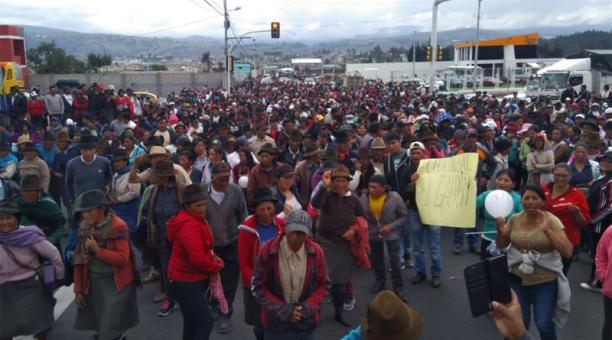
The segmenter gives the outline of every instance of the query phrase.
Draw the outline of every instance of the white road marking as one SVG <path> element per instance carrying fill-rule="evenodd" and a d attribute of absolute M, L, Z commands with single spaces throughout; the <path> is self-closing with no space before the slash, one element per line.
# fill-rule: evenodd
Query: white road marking
<path fill-rule="evenodd" d="M 73 285 L 67 287 L 65 286 L 60 287 L 54 294 L 54 295 L 57 300 L 57 302 L 54 308 L 54 319 L 56 320 L 60 318 L 61 316 L 74 300 Z M 16 340 L 32 340 L 35 338 L 31 336 L 21 336 L 13 338 Z"/>

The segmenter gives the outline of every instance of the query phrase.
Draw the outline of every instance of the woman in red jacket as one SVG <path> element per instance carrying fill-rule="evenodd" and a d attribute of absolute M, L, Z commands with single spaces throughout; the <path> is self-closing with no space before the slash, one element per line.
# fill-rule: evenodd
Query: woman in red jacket
<path fill-rule="evenodd" d="M 29 116 L 32 124 L 34 128 L 39 127 L 43 127 L 44 121 L 45 104 L 43 100 L 39 97 L 37 91 L 32 91 L 31 96 L 27 103 L 27 116 Z"/>
<path fill-rule="evenodd" d="M 128 228 L 125 222 L 113 214 L 108 213 L 110 204 L 104 192 L 100 190 L 85 191 L 81 196 L 81 204 L 75 211 L 82 213 L 83 221 L 79 228 L 77 242 L 73 257 L 75 303 L 78 308 L 75 325 L 75 330 L 95 330 L 97 339 L 123 339 L 127 330 L 136 326 L 139 322 L 139 318 L 137 306 L 135 277 L 136 270 L 130 245 Z"/>
<path fill-rule="evenodd" d="M 563 273 L 567 275 L 573 258 L 576 254 L 581 241 L 580 229 L 585 227 L 589 224 L 590 218 L 590 211 L 585 197 L 581 190 L 569 185 L 572 174 L 571 168 L 565 163 L 558 163 L 553 170 L 553 181 L 543 187 L 546 195 L 546 210 L 558 217 L 564 225 L 566 234 L 574 248 L 573 256 L 567 259 L 563 257 Z"/>
<path fill-rule="evenodd" d="M 205 219 L 205 212 L 209 198 L 199 184 L 193 184 L 186 187 L 183 191 L 181 200 L 183 207 L 179 213 L 167 222 L 167 238 L 172 244 L 172 251 L 169 262 L 168 273 L 170 282 L 169 293 L 180 305 L 183 316 L 183 339 L 196 340 L 208 339 L 214 324 L 208 300 L 205 293 L 209 285 L 209 276 L 218 272 L 223 266 L 223 261 L 213 253 L 213 243 L 212 234 Z"/>

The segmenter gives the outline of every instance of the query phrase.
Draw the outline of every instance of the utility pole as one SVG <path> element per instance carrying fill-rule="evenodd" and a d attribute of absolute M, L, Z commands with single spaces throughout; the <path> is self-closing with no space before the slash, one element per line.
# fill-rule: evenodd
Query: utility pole
<path fill-rule="evenodd" d="M 477 76 L 479 75 L 478 68 L 478 56 L 479 52 L 480 32 L 480 20 L 481 4 L 482 0 L 478 0 L 477 22 L 476 31 L 476 43 L 475 50 L 474 65 L 473 80 L 474 90 L 476 91 L 478 88 L 480 81 L 479 81 Z"/>
<path fill-rule="evenodd" d="M 229 64 L 229 52 L 230 52 L 228 48 L 228 30 L 230 26 L 230 25 L 227 8 L 227 0 L 223 0 L 224 10 L 224 31 L 225 39 L 224 37 L 225 45 L 224 49 L 225 51 L 225 55 L 226 61 L 225 66 L 227 77 L 227 89 L 228 93 L 231 93 L 231 76 Z"/>
<path fill-rule="evenodd" d="M 436 69 L 436 60 L 437 38 L 437 27 L 438 7 L 440 3 L 446 2 L 451 0 L 434 0 L 433 6 L 432 21 L 431 44 L 431 51 L 432 55 L 431 60 L 431 67 L 430 88 L 430 92 L 433 94 L 435 90 L 436 76 L 435 77 Z"/>
<path fill-rule="evenodd" d="M 413 75 L 411 76 L 416 78 L 416 39 L 417 31 L 414 31 L 413 45 L 412 66 L 413 70 L 412 71 Z"/>

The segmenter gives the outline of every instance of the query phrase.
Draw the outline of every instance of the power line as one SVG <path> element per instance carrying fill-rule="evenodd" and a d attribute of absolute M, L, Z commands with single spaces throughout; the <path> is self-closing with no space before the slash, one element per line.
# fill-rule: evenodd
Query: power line
<path fill-rule="evenodd" d="M 210 6 L 210 8 L 211 8 L 216 12 L 222 16 L 224 16 L 224 15 L 223 11 L 220 10 L 213 5 L 207 0 L 203 0 L 204 2 Z"/>

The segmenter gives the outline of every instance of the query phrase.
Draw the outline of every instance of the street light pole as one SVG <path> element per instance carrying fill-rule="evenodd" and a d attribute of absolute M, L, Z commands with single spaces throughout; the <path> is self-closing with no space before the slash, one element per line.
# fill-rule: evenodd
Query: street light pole
<path fill-rule="evenodd" d="M 414 31 L 413 44 L 413 48 L 412 63 L 413 73 L 412 77 L 415 77 L 416 79 L 416 39 L 417 31 Z"/>
<path fill-rule="evenodd" d="M 436 79 L 435 74 L 436 70 L 437 44 L 437 27 L 438 7 L 440 3 L 446 2 L 451 0 L 434 0 L 433 6 L 432 21 L 431 44 L 431 69 L 430 88 L 430 92 L 433 94 L 435 90 L 435 85 Z"/>
<path fill-rule="evenodd" d="M 231 93 L 231 76 L 229 68 L 229 59 L 228 38 L 229 20 L 228 16 L 227 5 L 227 0 L 224 0 L 223 4 L 224 6 L 224 38 L 225 44 L 224 48 L 226 61 L 225 66 L 227 77 L 227 89 L 228 93 Z"/>
<path fill-rule="evenodd" d="M 478 68 L 478 60 L 480 36 L 480 18 L 481 4 L 482 0 L 478 0 L 477 24 L 476 31 L 476 44 L 475 48 L 474 69 L 473 76 L 474 90 L 476 91 L 480 82 L 477 76 L 479 75 Z"/>

